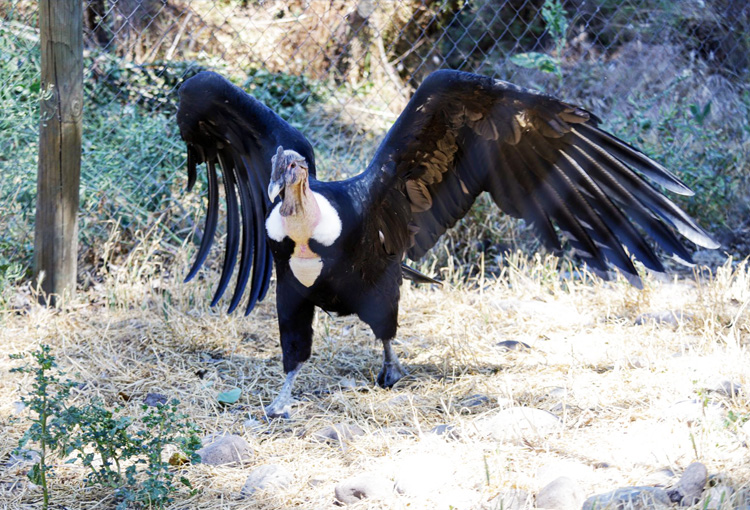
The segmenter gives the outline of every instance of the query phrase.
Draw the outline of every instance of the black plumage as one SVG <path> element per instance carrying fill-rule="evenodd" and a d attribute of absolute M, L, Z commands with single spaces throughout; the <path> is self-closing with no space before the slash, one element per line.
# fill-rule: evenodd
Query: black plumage
<path fill-rule="evenodd" d="M 301 133 L 256 100 L 215 73 L 204 72 L 186 81 L 181 87 L 178 124 L 188 147 L 188 188 L 195 184 L 197 164 L 206 163 L 208 174 L 208 209 L 204 236 L 188 279 L 194 277 L 209 252 L 217 226 L 220 194 L 216 163 L 221 167 L 228 216 L 224 265 L 213 305 L 223 296 L 239 258 L 239 272 L 229 311 L 235 310 L 247 289 L 247 314 L 265 295 L 270 281 L 272 255 L 277 272 L 277 304 L 286 381 L 278 398 L 266 409 L 270 415 L 284 414 L 288 408 L 294 376 L 311 353 L 313 308 L 359 316 L 384 344 L 384 363 L 377 382 L 385 387 L 394 384 L 404 373 L 389 344 L 396 332 L 401 277 L 431 281 L 401 263 L 405 256 L 415 261 L 427 252 L 444 232 L 466 214 L 478 195 L 487 191 L 503 212 L 532 223 L 544 244 L 552 250 L 560 250 L 559 229 L 586 265 L 605 276 L 611 264 L 617 267 L 636 285 L 641 284 L 630 254 L 654 271 L 664 271 L 662 263 L 641 232 L 645 232 L 667 255 L 690 264 L 691 256 L 674 231 L 701 246 L 715 248 L 718 244 L 654 185 L 678 194 L 691 195 L 691 191 L 665 168 L 633 147 L 598 127 L 599 119 L 580 107 L 501 81 L 457 71 L 436 71 L 423 82 L 386 136 L 364 173 L 340 182 L 317 181 L 313 148 Z M 278 195 L 282 198 L 280 205 L 270 202 Z"/>

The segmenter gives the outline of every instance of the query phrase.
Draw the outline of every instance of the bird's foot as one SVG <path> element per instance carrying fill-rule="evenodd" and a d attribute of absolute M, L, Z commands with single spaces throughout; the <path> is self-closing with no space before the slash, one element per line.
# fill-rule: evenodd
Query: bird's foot
<path fill-rule="evenodd" d="M 289 419 L 291 414 L 291 405 L 295 402 L 292 396 L 292 387 L 302 365 L 302 363 L 299 363 L 296 368 L 288 373 L 279 393 L 273 401 L 269 405 L 264 408 L 265 413 L 268 418 L 280 418 Z"/>
<path fill-rule="evenodd" d="M 398 360 L 390 362 L 384 362 L 381 370 L 377 378 L 377 384 L 381 387 L 386 388 L 390 388 L 394 385 L 401 379 L 409 373 L 403 368 Z"/>
<path fill-rule="evenodd" d="M 291 415 L 292 405 L 295 401 L 291 397 L 287 398 L 282 398 L 282 395 L 278 395 L 269 405 L 264 408 L 265 413 L 268 418 L 278 418 L 289 419 Z"/>

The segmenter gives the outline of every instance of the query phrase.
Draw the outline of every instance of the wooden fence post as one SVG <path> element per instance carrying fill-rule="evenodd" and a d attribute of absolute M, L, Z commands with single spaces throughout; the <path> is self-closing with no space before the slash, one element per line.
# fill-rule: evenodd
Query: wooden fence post
<path fill-rule="evenodd" d="M 41 280 L 43 292 L 50 298 L 43 300 L 52 306 L 65 294 L 72 295 L 75 290 L 77 265 L 77 216 L 79 200 L 83 98 L 83 65 L 82 0 L 40 0 L 39 16 L 41 49 L 41 76 L 43 95 L 41 102 L 35 236 L 34 271 L 37 281 Z"/>

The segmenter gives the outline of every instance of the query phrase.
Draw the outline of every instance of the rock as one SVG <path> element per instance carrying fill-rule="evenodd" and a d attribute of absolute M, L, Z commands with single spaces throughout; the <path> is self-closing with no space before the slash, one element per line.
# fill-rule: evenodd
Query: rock
<path fill-rule="evenodd" d="M 324 427 L 313 434 L 313 439 L 323 442 L 343 442 L 348 441 L 355 437 L 365 435 L 365 431 L 355 423 L 340 423 Z"/>
<path fill-rule="evenodd" d="M 430 430 L 430 433 L 435 435 L 444 437 L 445 439 L 454 440 L 460 439 L 460 434 L 456 426 L 451 424 L 441 424 L 434 427 Z"/>
<path fill-rule="evenodd" d="M 246 462 L 251 458 L 252 454 L 251 448 L 245 439 L 236 435 L 226 435 L 217 437 L 211 442 L 196 452 L 201 458 L 203 464 L 215 466 Z"/>
<path fill-rule="evenodd" d="M 336 485 L 335 490 L 335 495 L 337 500 L 345 504 L 353 504 L 358 502 L 363 499 L 369 499 L 373 500 L 384 499 L 392 495 L 394 486 L 393 482 L 381 475 L 364 473 L 347 479 Z"/>
<path fill-rule="evenodd" d="M 147 406 L 154 407 L 160 406 L 166 404 L 168 401 L 168 397 L 164 395 L 156 393 L 148 393 L 144 399 L 144 402 Z"/>
<path fill-rule="evenodd" d="M 578 510 L 583 502 L 585 497 L 582 488 L 572 479 L 564 476 L 556 479 L 541 489 L 537 495 L 536 500 L 536 507 L 541 509 L 562 510 Z"/>
<path fill-rule="evenodd" d="M 698 506 L 704 510 L 720 510 L 732 508 L 731 499 L 734 493 L 734 489 L 727 485 L 722 484 L 710 488 L 704 492 L 701 502 Z"/>
<path fill-rule="evenodd" d="M 583 505 L 582 510 L 650 510 L 670 507 L 670 499 L 665 490 L 652 487 L 639 486 L 637 487 L 629 487 L 619 488 L 611 492 L 595 495 L 588 498 Z"/>
<path fill-rule="evenodd" d="M 647 324 L 650 322 L 654 322 L 657 324 L 664 324 L 674 326 L 678 326 L 682 323 L 693 320 L 691 316 L 680 311 L 661 311 L 657 312 L 650 312 L 641 314 L 636 318 L 635 323 L 637 325 L 642 325 Z"/>
<path fill-rule="evenodd" d="M 532 508 L 532 499 L 529 493 L 520 489 L 511 489 L 502 493 L 490 501 L 490 506 L 486 507 L 489 509 L 518 510 L 527 510 Z"/>
<path fill-rule="evenodd" d="M 250 495 L 259 490 L 266 490 L 272 488 L 285 488 L 290 484 L 293 478 L 292 474 L 282 466 L 276 465 L 263 465 L 251 471 L 240 493 L 245 496 Z"/>
<path fill-rule="evenodd" d="M 412 496 L 424 497 L 443 488 L 449 483 L 453 475 L 453 468 L 449 459 L 442 456 L 431 454 L 416 454 L 406 457 L 398 466 L 396 470 L 395 488 L 401 494 Z"/>
<path fill-rule="evenodd" d="M 507 341 L 502 341 L 495 344 L 500 350 L 505 351 L 527 351 L 531 349 L 530 345 L 523 342 L 512 340 L 505 340 Z"/>
<path fill-rule="evenodd" d="M 720 380 L 715 383 L 712 387 L 708 388 L 709 390 L 730 398 L 737 397 L 741 394 L 742 390 L 742 385 L 738 383 L 728 380 Z"/>
<path fill-rule="evenodd" d="M 708 479 L 708 475 L 706 467 L 701 462 L 693 462 L 686 468 L 676 486 L 667 491 L 671 501 L 679 503 L 682 506 L 691 506 L 700 500 L 704 488 Z"/>
<path fill-rule="evenodd" d="M 561 430 L 562 424 L 559 418 L 550 412 L 530 407 L 511 407 L 500 411 L 493 416 L 482 420 L 478 426 L 482 434 L 491 436 L 495 440 L 502 441 L 512 439 L 518 439 L 530 437 L 537 437 L 544 434 Z"/>

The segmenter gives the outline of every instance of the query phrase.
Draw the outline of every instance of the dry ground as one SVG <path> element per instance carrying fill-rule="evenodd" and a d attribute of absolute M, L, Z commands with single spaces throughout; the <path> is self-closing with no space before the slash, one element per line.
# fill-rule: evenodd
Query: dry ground
<path fill-rule="evenodd" d="M 146 393 L 155 392 L 178 398 L 205 435 L 226 431 L 244 436 L 255 452 L 248 465 L 231 467 L 190 466 L 185 473 L 201 492 L 189 500 L 184 494 L 174 508 L 333 508 L 335 484 L 361 472 L 381 472 L 394 479 L 403 469 L 421 469 L 414 459 L 447 459 L 441 469 L 449 471 L 443 489 L 419 497 L 395 496 L 385 502 L 360 502 L 355 508 L 500 508 L 498 495 L 515 487 L 535 494 L 554 472 L 576 478 L 587 495 L 644 482 L 647 476 L 666 467 L 678 474 L 693 460 L 704 462 L 711 474 L 723 474 L 737 490 L 750 485 L 750 402 L 747 391 L 750 387 L 750 272 L 744 263 L 725 266 L 698 279 L 689 277 L 665 281 L 648 278 L 642 292 L 620 280 L 608 283 L 592 278 L 570 281 L 560 279 L 551 259 L 511 257 L 501 278 L 442 288 L 404 287 L 397 349 L 412 374 L 390 391 L 373 386 L 382 351 L 367 328 L 355 319 L 317 315 L 314 354 L 296 386 L 297 412 L 290 420 L 262 421 L 262 408 L 279 388 L 282 376 L 272 295 L 248 318 L 206 308 L 215 274 L 198 283 L 184 284 L 157 265 L 113 272 L 60 313 L 25 303 L 22 291 L 14 300 L 17 309 L 1 311 L 0 456 L 4 464 L 27 425 L 16 403 L 30 388 L 30 376 L 7 372 L 13 364 L 7 355 L 50 343 L 63 369 L 87 384 L 75 398 L 100 397 L 114 406 L 121 392 L 130 396 L 133 413 Z M 496 438 L 484 426 L 501 408 L 524 406 L 552 412 L 563 421 L 557 432 Z M 83 487 L 81 467 L 59 465 L 52 486 L 52 501 L 70 508 L 113 508 L 111 494 Z M 291 486 L 242 499 L 238 494 L 250 470 L 262 464 L 281 464 L 295 475 Z M 22 470 L 2 468 L 0 506 L 7 508 L 38 508 L 41 492 L 27 485 Z M 357 423 L 366 433 L 342 444 L 318 443 L 312 434 L 324 426 L 344 422 Z M 225 408 L 216 403 L 216 394 L 235 387 L 243 389 L 239 404 Z M 722 379 L 743 385 L 744 391 L 731 398 L 713 390 Z M 509 340 L 525 342 L 531 350 L 503 351 L 497 344 Z M 448 437 L 429 433 L 440 424 L 453 424 L 457 433 Z M 259 421 L 249 428 L 248 413 Z"/>

